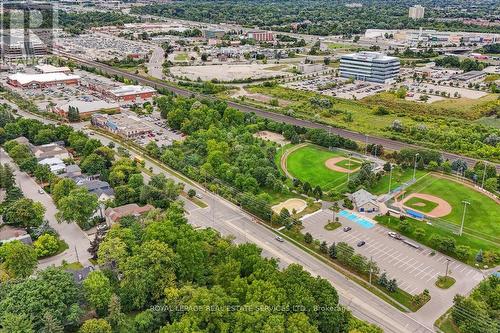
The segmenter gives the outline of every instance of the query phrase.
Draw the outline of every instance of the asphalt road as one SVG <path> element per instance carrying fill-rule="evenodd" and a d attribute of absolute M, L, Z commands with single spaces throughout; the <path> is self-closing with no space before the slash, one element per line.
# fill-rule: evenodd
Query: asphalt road
<path fill-rule="evenodd" d="M 185 190 L 193 188 L 203 195 L 202 200 L 208 204 L 208 208 L 201 208 L 183 198 L 188 219 L 191 224 L 202 227 L 211 227 L 226 235 L 234 236 L 236 242 L 252 242 L 262 248 L 264 256 L 279 258 L 281 268 L 293 263 L 298 263 L 314 276 L 318 275 L 330 281 L 339 294 L 341 304 L 345 305 L 356 317 L 378 325 L 386 332 L 401 333 L 420 332 L 424 333 L 433 332 L 431 320 L 425 321 L 417 321 L 414 314 L 406 314 L 398 310 L 313 256 L 307 253 L 289 242 L 279 242 L 274 239 L 275 233 L 257 222 L 248 214 L 235 205 L 218 196 L 204 190 L 201 186 L 186 184 Z M 146 158 L 146 168 L 152 167 L 154 173 L 163 173 L 176 182 L 185 182 L 169 173 L 163 168 Z M 99 139 L 104 144 L 109 143 L 110 139 L 95 132 L 94 137 Z M 40 118 L 23 112 L 23 116 Z M 41 118 L 44 122 L 49 123 L 53 121 Z M 441 312 L 446 309 L 433 309 L 437 312 Z M 82 124 L 76 124 L 80 130 Z M 134 155 L 134 150 L 129 150 Z"/>
<path fill-rule="evenodd" d="M 381 144 L 385 149 L 398 151 L 404 148 L 423 148 L 419 146 L 385 138 L 366 135 L 362 133 L 334 127 L 288 116 L 229 101 L 226 101 L 228 105 L 241 111 L 247 113 L 253 112 L 260 117 L 270 119 L 275 121 L 308 128 L 319 128 L 352 140 L 359 142 L 371 144 Z M 126 78 L 138 81 L 139 83 L 157 88 L 163 88 L 182 96 L 187 96 L 196 95 L 205 98 L 214 98 L 212 97 L 193 93 L 192 91 L 178 88 L 167 84 L 114 68 L 104 64 L 79 58 L 67 53 L 57 52 L 58 55 L 64 56 L 82 64 L 98 68 L 113 75 L 120 75 Z M 459 159 L 466 161 L 468 165 L 472 167 L 478 160 L 473 158 L 447 152 L 441 152 L 444 159 L 454 160 Z M 499 172 L 500 172 L 500 164 L 493 163 Z"/>
<path fill-rule="evenodd" d="M 58 223 L 55 217 L 57 209 L 52 199 L 47 193 L 41 194 L 37 191 L 43 190 L 26 172 L 21 172 L 15 163 L 6 153 L 3 149 L 0 149 L 0 163 L 9 163 L 15 171 L 16 182 L 22 191 L 25 197 L 41 203 L 46 208 L 45 217 L 51 227 L 55 229 L 63 240 L 68 244 L 69 248 L 63 252 L 55 256 L 40 260 L 38 266 L 39 270 L 52 265 L 61 265 L 63 260 L 69 263 L 79 261 L 82 265 L 87 266 L 91 264 L 89 261 L 90 255 L 87 250 L 90 246 L 90 241 L 86 234 L 74 223 Z"/>

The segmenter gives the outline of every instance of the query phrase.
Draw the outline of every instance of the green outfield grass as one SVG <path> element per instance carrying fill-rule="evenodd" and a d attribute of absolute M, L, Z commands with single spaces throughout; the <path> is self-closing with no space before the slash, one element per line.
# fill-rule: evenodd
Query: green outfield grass
<path fill-rule="evenodd" d="M 290 174 L 304 182 L 308 182 L 313 186 L 319 185 L 324 190 L 336 189 L 340 190 L 344 189 L 347 181 L 347 173 L 338 172 L 331 170 L 325 166 L 325 162 L 330 158 L 344 155 L 338 152 L 334 152 L 314 145 L 307 145 L 293 152 L 288 156 L 287 163 L 287 168 Z"/>
<path fill-rule="evenodd" d="M 408 207 L 409 207 L 424 213 L 428 213 L 438 206 L 438 204 L 434 202 L 426 200 L 421 198 L 413 197 L 408 200 L 403 204 Z"/>
<path fill-rule="evenodd" d="M 391 190 L 394 190 L 403 184 L 409 181 L 413 178 L 413 169 L 409 168 L 407 169 L 403 169 L 399 167 L 395 167 L 392 172 L 391 186 Z M 376 185 L 369 189 L 372 194 L 379 195 L 384 193 L 388 193 L 389 189 L 389 181 L 390 175 L 387 171 L 376 184 Z M 418 179 L 425 175 L 428 172 L 420 170 L 416 170 L 416 178 Z"/>
<path fill-rule="evenodd" d="M 416 182 L 407 189 L 406 194 L 415 193 L 421 193 L 430 194 L 441 198 L 447 201 L 452 207 L 452 212 L 446 216 L 441 218 L 455 224 L 460 225 L 464 206 L 462 202 L 464 199 L 471 204 L 468 207 L 465 222 L 465 228 L 472 232 L 476 231 L 482 234 L 485 234 L 498 241 L 500 233 L 500 226 L 499 222 L 500 210 L 500 206 L 494 200 L 467 186 L 454 181 L 429 174 Z"/>

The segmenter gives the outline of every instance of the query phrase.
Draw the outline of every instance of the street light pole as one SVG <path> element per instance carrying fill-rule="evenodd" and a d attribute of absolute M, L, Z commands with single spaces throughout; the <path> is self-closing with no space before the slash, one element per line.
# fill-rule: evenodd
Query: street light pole
<path fill-rule="evenodd" d="M 348 170 L 349 168 L 348 177 L 348 184 L 350 180 L 350 162 L 351 154 L 348 154 Z"/>
<path fill-rule="evenodd" d="M 419 154 L 420 153 L 416 153 L 415 156 L 414 166 L 413 179 L 414 181 L 416 178 L 416 171 L 417 161 Z"/>
<path fill-rule="evenodd" d="M 446 266 L 445 279 L 447 279 L 448 273 L 448 269 L 450 261 L 451 260 L 447 258 L 446 261 Z"/>
<path fill-rule="evenodd" d="M 463 232 L 464 222 L 466 213 L 466 209 L 467 205 L 470 205 L 470 202 L 464 200 L 464 201 L 461 202 L 464 204 L 464 208 L 461 224 L 460 231 L 459 235 L 461 236 Z"/>

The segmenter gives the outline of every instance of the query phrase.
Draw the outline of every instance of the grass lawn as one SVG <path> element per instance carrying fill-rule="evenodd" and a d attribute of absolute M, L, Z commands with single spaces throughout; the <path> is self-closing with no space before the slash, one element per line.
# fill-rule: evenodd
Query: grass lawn
<path fill-rule="evenodd" d="M 324 191 L 335 188 L 342 189 L 347 180 L 347 173 L 343 173 L 331 170 L 325 166 L 325 162 L 332 157 L 343 156 L 341 153 L 329 151 L 329 150 L 313 145 L 307 145 L 293 152 L 288 156 L 287 163 L 287 167 L 290 174 L 304 182 L 309 182 L 313 187 L 319 185 Z"/>
<path fill-rule="evenodd" d="M 357 160 L 350 158 L 352 159 L 343 160 L 335 164 L 336 165 L 343 168 L 350 170 L 355 170 L 355 169 L 360 167 L 361 166 L 361 162 Z"/>
<path fill-rule="evenodd" d="M 63 263 L 65 264 L 61 265 L 62 269 L 69 270 L 71 270 L 76 271 L 84 268 L 82 264 L 79 262 L 73 262 L 71 263 Z"/>
<path fill-rule="evenodd" d="M 413 169 L 409 168 L 410 169 L 403 169 L 399 167 L 395 167 L 392 172 L 391 186 L 391 190 L 394 190 L 399 187 L 403 184 L 409 181 L 413 178 Z M 379 195 L 388 192 L 389 186 L 390 173 L 386 172 L 377 183 L 375 186 L 369 189 L 372 194 Z M 416 178 L 418 179 L 426 174 L 426 171 L 416 170 Z"/>
<path fill-rule="evenodd" d="M 175 61 L 187 61 L 188 59 L 188 54 L 186 53 L 179 53 L 175 55 L 174 58 Z"/>
<path fill-rule="evenodd" d="M 436 280 L 435 285 L 439 288 L 443 289 L 447 289 L 451 287 L 456 281 L 453 277 L 449 276 L 445 277 L 446 276 L 439 276 L 437 282 Z"/>
<path fill-rule="evenodd" d="M 415 209 L 421 212 L 428 213 L 438 206 L 438 204 L 434 202 L 426 200 L 421 198 L 413 197 L 408 200 L 403 204 L 406 206 Z"/>
<path fill-rule="evenodd" d="M 336 229 L 341 226 L 341 223 L 339 222 L 331 222 L 327 224 L 323 227 L 327 230 L 331 231 Z"/>
<path fill-rule="evenodd" d="M 407 194 L 419 192 L 420 193 L 430 194 L 441 198 L 447 201 L 452 207 L 452 212 L 442 219 L 460 226 L 463 213 L 463 200 L 467 200 L 470 204 L 467 208 L 464 230 L 476 234 L 484 234 L 491 240 L 500 243 L 500 224 L 498 223 L 500 214 L 500 207 L 494 200 L 467 186 L 451 180 L 442 178 L 430 174 L 411 185 L 407 190 Z"/>

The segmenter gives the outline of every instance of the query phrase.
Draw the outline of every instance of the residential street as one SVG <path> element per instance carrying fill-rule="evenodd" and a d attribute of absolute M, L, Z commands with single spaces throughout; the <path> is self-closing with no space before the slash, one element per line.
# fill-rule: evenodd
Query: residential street
<path fill-rule="evenodd" d="M 47 193 L 41 194 L 37 192 L 42 189 L 33 179 L 24 172 L 19 171 L 18 167 L 2 148 L 0 151 L 0 159 L 1 163 L 9 163 L 15 171 L 16 182 L 26 197 L 43 204 L 46 209 L 45 218 L 49 223 L 49 225 L 57 231 L 62 239 L 68 244 L 69 248 L 62 253 L 56 256 L 44 259 L 39 262 L 38 268 L 42 269 L 51 265 L 60 265 L 64 259 L 67 263 L 79 261 L 85 266 L 90 265 L 89 259 L 90 255 L 87 250 L 90 245 L 90 241 L 84 232 L 74 223 L 58 223 L 55 217 L 57 209 L 51 197 Z"/>

